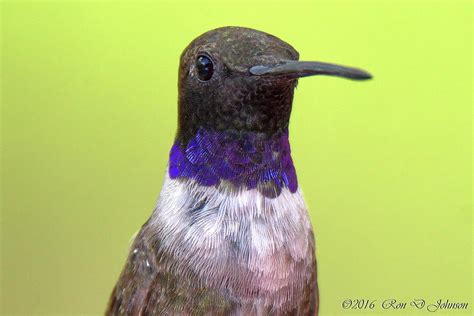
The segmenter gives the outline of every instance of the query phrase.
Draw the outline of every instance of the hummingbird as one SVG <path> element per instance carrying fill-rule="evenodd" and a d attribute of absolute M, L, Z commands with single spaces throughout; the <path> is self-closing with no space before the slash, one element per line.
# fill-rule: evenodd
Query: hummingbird
<path fill-rule="evenodd" d="M 370 79 L 371 75 L 363 70 L 327 63 L 299 60 L 299 54 L 291 45 L 272 35 L 253 29 L 241 27 L 222 27 L 207 32 L 193 40 L 184 50 L 180 59 L 178 82 L 178 128 L 169 155 L 169 160 L 160 196 L 152 214 L 137 234 L 122 272 L 112 292 L 107 309 L 106 315 L 318 315 L 319 305 L 314 233 L 298 181 L 291 154 L 288 129 L 295 87 L 299 78 L 315 75 L 330 75 L 356 80 Z"/>

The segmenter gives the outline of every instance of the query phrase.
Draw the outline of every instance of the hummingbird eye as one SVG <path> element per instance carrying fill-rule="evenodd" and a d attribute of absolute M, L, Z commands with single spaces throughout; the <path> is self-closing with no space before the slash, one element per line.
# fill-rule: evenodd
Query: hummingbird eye
<path fill-rule="evenodd" d="M 196 66 L 198 77 L 201 81 L 206 81 L 210 80 L 213 74 L 214 70 L 214 66 L 212 60 L 208 57 L 204 55 L 200 55 L 199 57 L 198 55 L 196 62 Z"/>

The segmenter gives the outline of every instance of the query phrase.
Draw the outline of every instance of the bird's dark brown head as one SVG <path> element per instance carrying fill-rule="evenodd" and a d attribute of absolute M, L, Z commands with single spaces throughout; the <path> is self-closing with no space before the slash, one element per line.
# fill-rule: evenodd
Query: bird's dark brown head
<path fill-rule="evenodd" d="M 222 27 L 202 34 L 188 45 L 181 56 L 179 72 L 179 121 L 178 138 L 186 143 L 200 128 L 218 131 L 250 132 L 269 136 L 283 132 L 287 129 L 292 106 L 293 92 L 299 77 L 317 74 L 325 74 L 342 76 L 354 79 L 366 79 L 371 76 L 360 70 L 327 64 L 311 62 L 297 62 L 299 54 L 292 46 L 276 37 L 260 31 L 241 27 Z"/>
<path fill-rule="evenodd" d="M 186 139 L 192 136 L 199 127 L 215 130 L 249 131 L 259 133 L 276 133 L 286 128 L 288 124 L 294 88 L 296 84 L 296 78 L 274 78 L 252 75 L 248 70 L 255 65 L 275 65 L 284 60 L 298 60 L 298 52 L 288 44 L 273 36 L 262 32 L 246 28 L 236 27 L 224 27 L 206 33 L 192 41 L 182 54 L 179 73 L 179 135 Z"/>

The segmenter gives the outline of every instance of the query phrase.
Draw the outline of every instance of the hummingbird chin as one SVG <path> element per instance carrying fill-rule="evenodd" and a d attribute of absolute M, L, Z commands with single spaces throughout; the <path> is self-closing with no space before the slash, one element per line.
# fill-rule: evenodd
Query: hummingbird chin
<path fill-rule="evenodd" d="M 293 164 L 288 137 L 288 129 L 294 91 L 298 78 L 313 75 L 331 75 L 357 80 L 370 79 L 371 75 L 362 70 L 324 63 L 298 61 L 299 55 L 293 47 L 276 37 L 256 30 L 240 27 L 222 27 L 205 33 L 191 42 L 181 55 L 179 70 L 178 130 L 170 152 L 168 166 L 159 200 L 151 216 L 138 233 L 132 245 L 128 259 L 110 298 L 106 315 L 317 315 L 319 306 L 314 235 Z"/>

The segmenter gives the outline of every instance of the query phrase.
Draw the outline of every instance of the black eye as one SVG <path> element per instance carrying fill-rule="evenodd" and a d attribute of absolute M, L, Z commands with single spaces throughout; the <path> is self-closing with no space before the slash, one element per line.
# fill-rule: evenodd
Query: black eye
<path fill-rule="evenodd" d="M 213 74 L 213 70 L 214 66 L 212 60 L 208 57 L 203 55 L 199 55 L 197 59 L 196 64 L 197 73 L 200 80 L 205 81 L 206 81 L 210 80 Z"/>

